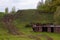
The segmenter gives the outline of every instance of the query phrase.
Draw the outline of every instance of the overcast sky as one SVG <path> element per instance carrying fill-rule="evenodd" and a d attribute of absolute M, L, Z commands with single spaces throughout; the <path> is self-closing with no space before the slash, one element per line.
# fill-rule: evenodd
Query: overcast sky
<path fill-rule="evenodd" d="M 14 5 L 16 9 L 16 10 L 23 9 L 36 9 L 37 3 L 41 0 L 0 0 L 0 11 L 4 11 L 7 6 L 9 9 L 10 11 Z"/>

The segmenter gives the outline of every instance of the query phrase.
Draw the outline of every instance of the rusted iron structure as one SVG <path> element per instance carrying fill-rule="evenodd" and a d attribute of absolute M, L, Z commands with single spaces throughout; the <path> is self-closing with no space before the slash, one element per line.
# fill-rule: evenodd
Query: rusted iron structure
<path fill-rule="evenodd" d="M 38 32 L 49 32 L 56 33 L 60 33 L 60 25 L 56 25 L 50 24 L 40 24 L 36 23 L 38 24 L 33 24 L 32 27 L 33 27 L 33 31 Z"/>

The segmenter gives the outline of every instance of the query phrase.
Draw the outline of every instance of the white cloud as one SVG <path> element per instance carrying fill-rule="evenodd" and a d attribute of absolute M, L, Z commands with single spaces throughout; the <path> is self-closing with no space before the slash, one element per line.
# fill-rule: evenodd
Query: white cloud
<path fill-rule="evenodd" d="M 15 6 L 16 8 L 16 10 L 21 9 L 31 9 L 29 8 L 33 9 L 31 8 L 36 8 L 37 4 L 40 0 L 0 0 L 0 11 L 5 11 L 3 10 L 7 7 L 8 7 L 10 11 L 12 7 Z"/>

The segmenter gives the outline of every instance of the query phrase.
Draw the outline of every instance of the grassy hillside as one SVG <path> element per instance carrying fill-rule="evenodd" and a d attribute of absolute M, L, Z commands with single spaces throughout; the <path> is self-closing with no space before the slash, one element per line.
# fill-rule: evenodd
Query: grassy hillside
<path fill-rule="evenodd" d="M 54 40 L 60 40 L 60 34 L 55 33 L 51 33 L 41 32 L 33 32 L 32 28 L 26 28 L 25 25 L 31 22 L 47 23 L 52 22 L 53 22 L 53 14 L 47 13 L 39 13 L 35 10 L 24 10 L 19 14 L 23 14 L 20 16 L 19 17 L 19 18 L 15 20 L 14 21 L 13 23 L 18 29 L 21 34 L 22 35 L 15 35 L 9 34 L 7 29 L 4 29 L 2 23 L 0 21 L 0 40 L 47 40 L 47 36 L 53 39 Z M 4 17 L 3 16 L 6 14 L 0 13 L 0 14 L 0 19 Z"/>
<path fill-rule="evenodd" d="M 40 13 L 36 10 L 32 10 L 34 9 L 30 10 L 20 10 L 18 13 L 22 14 L 18 20 L 21 22 L 35 22 L 44 23 L 48 23 L 53 22 L 53 13 L 46 13 L 40 12 Z"/>
<path fill-rule="evenodd" d="M 5 14 L 3 13 L 5 12 L 0 12 L 0 28 L 3 28 L 2 19 Z"/>
<path fill-rule="evenodd" d="M 32 28 L 27 28 L 23 27 L 26 25 L 22 23 L 21 24 L 17 23 L 19 24 L 15 26 L 19 29 L 20 33 L 24 33 L 20 35 L 12 35 L 7 32 L 9 31 L 2 28 L 0 28 L 0 40 L 47 40 L 46 36 L 50 37 L 54 40 L 60 40 L 60 34 L 55 33 L 51 33 L 41 32 L 34 32 L 33 33 Z"/>
<path fill-rule="evenodd" d="M 5 14 L 3 13 L 5 12 L 0 12 L 0 19 L 2 19 Z"/>

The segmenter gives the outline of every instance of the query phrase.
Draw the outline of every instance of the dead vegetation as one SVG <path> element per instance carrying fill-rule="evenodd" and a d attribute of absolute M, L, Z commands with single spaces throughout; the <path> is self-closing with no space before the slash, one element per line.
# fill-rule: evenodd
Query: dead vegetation
<path fill-rule="evenodd" d="M 14 21 L 14 15 L 12 14 L 6 14 L 3 18 L 3 20 L 2 21 L 5 28 L 8 29 L 8 32 L 14 35 L 19 35 L 20 34 L 18 30 L 14 25 L 12 22 Z"/>
<path fill-rule="evenodd" d="M 32 35 L 27 36 L 32 39 L 39 40 L 41 40 L 40 37 L 39 37 Z"/>

